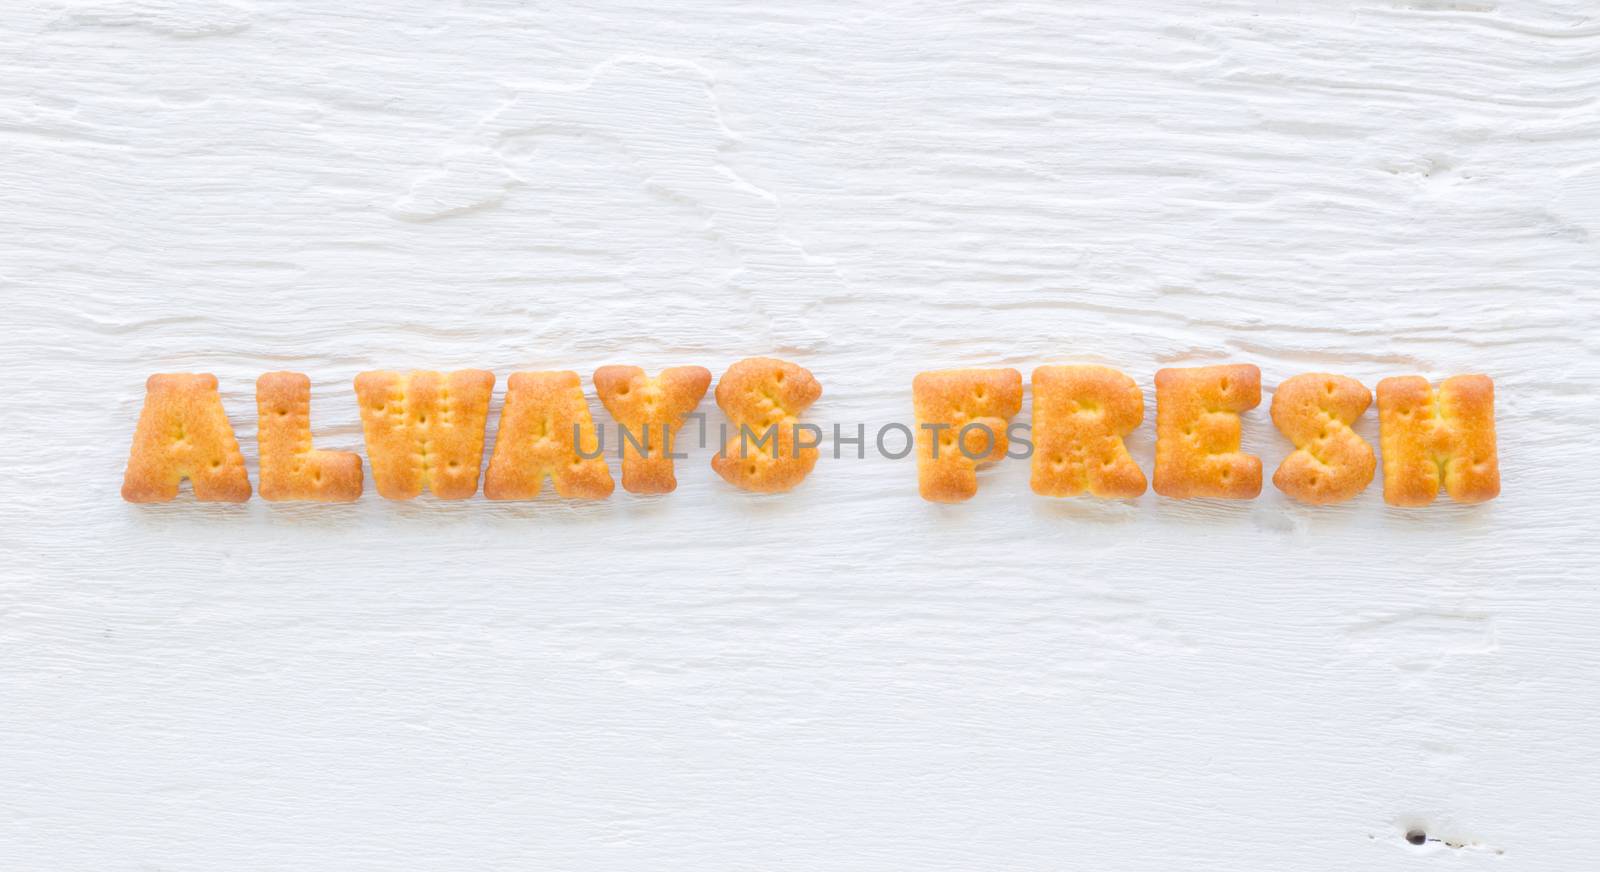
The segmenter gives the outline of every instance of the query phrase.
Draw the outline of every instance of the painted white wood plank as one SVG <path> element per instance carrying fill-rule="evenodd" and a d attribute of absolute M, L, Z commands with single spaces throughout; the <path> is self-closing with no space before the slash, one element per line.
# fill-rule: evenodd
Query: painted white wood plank
<path fill-rule="evenodd" d="M 1600 828 L 1596 448 L 1600 22 L 1592 3 L 982 3 L 366 4 L 73 0 L 0 16 L 0 416 L 8 431 L 0 488 L 0 866 L 9 869 L 1241 869 L 1588 868 Z M 273 368 L 308 372 L 319 448 L 361 447 L 351 378 L 363 369 L 476 367 L 512 370 L 699 364 L 714 370 L 756 353 L 799 361 L 825 385 L 810 420 L 851 430 L 909 419 L 912 375 L 939 366 L 1099 362 L 1127 370 L 1147 391 L 1147 422 L 1129 443 L 1150 471 L 1156 368 L 1217 360 L 1258 363 L 1267 385 L 1319 368 L 1360 378 L 1483 371 L 1496 378 L 1504 496 L 1482 507 L 1385 508 L 1377 485 L 1340 508 L 1299 507 L 1271 489 L 1249 504 L 1053 501 L 1029 493 L 1026 463 L 1002 462 L 958 508 L 921 503 L 911 460 L 824 458 L 803 488 L 778 498 L 734 492 L 694 449 L 673 495 L 592 504 L 385 503 L 371 491 L 354 506 L 123 504 L 116 494 L 148 373 L 213 371 L 255 476 L 254 377 Z M 1246 417 L 1245 442 L 1272 469 L 1288 451 L 1262 405 Z"/>

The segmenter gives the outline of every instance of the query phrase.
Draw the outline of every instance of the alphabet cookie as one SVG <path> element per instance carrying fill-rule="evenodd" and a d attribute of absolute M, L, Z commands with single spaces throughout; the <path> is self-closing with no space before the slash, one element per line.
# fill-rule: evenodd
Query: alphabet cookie
<path fill-rule="evenodd" d="M 168 502 L 178 494 L 181 480 L 189 478 L 197 501 L 245 502 L 250 497 L 251 487 L 239 447 L 220 400 L 217 379 L 211 373 L 172 373 L 151 375 L 146 382 L 147 393 L 136 428 L 122 488 L 122 498 L 133 503 Z"/>
<path fill-rule="evenodd" d="M 1008 445 L 1006 432 L 1009 420 L 1020 411 L 1022 395 L 1021 375 L 1016 369 L 949 369 L 919 373 L 913 380 L 919 490 L 924 499 L 937 502 L 961 502 L 976 494 L 978 485 L 976 469 L 1004 458 Z"/>
<path fill-rule="evenodd" d="M 1148 481 L 1125 447 L 1124 438 L 1143 422 L 1144 396 L 1136 383 L 1120 371 L 1104 366 L 1043 366 L 1032 371 L 1034 448 L 1031 487 L 1039 495 L 1065 497 L 1087 492 L 1099 498 L 1130 499 L 1145 493 Z"/>
<path fill-rule="evenodd" d="M 477 491 L 487 413 L 495 375 L 483 370 L 462 370 L 449 373 L 418 371 L 403 374 L 391 371 L 362 372 L 355 380 L 368 456 L 378 494 L 389 499 L 404 500 L 414 498 L 427 488 L 441 499 L 465 499 Z"/>
<path fill-rule="evenodd" d="M 331 502 L 356 500 L 362 493 L 362 465 L 360 456 L 353 452 L 318 450 L 314 448 L 310 424 L 310 380 L 305 374 L 293 372 L 270 372 L 260 376 L 257 381 L 258 437 L 260 456 L 260 495 L 267 501 L 305 500 Z"/>
<path fill-rule="evenodd" d="M 1442 485 L 1455 502 L 1478 503 L 1497 497 L 1500 487 L 1494 418 L 1494 385 L 1486 375 L 1460 375 L 1445 379 L 1436 392 L 1422 376 L 1386 377 L 1377 385 L 1385 501 L 1395 506 L 1420 506 L 1432 503 Z"/>
<path fill-rule="evenodd" d="M 556 493 L 564 498 L 604 499 L 615 489 L 577 373 L 569 371 L 514 373 L 509 377 L 495 445 L 484 484 L 485 497 L 495 500 L 533 499 L 540 492 L 545 476 L 551 477 Z"/>
<path fill-rule="evenodd" d="M 1260 494 L 1263 465 L 1258 457 L 1241 452 L 1241 413 L 1260 405 L 1260 370 L 1252 364 L 1159 369 L 1155 379 L 1157 398 L 1157 436 L 1154 490 L 1164 496 L 1180 499 L 1203 497 L 1251 500 Z"/>
<path fill-rule="evenodd" d="M 1356 379 L 1325 373 L 1310 373 L 1293 376 L 1277 386 L 1269 411 L 1274 424 L 1297 447 L 1277 468 L 1272 482 L 1280 490 L 1298 501 L 1319 505 L 1339 503 L 1355 497 L 1369 485 L 1374 476 L 1376 461 L 1374 451 L 1351 427 L 1372 403 L 1372 393 Z"/>
<path fill-rule="evenodd" d="M 631 366 L 604 366 L 594 373 L 594 382 L 599 398 L 618 424 L 622 465 L 622 485 L 628 492 L 640 494 L 659 494 L 674 491 L 676 483 L 672 453 L 676 432 L 702 399 L 712 379 L 709 370 L 696 366 L 674 367 L 663 370 L 658 377 L 649 377 L 642 368 Z"/>
<path fill-rule="evenodd" d="M 724 373 L 715 390 L 716 401 L 729 420 L 732 432 L 711 462 L 713 469 L 730 484 L 745 490 L 768 493 L 781 492 L 795 488 L 812 470 L 819 455 L 818 448 L 801 443 L 800 415 L 821 396 L 822 387 L 808 370 L 795 364 L 771 358 L 751 358 L 736 362 Z"/>

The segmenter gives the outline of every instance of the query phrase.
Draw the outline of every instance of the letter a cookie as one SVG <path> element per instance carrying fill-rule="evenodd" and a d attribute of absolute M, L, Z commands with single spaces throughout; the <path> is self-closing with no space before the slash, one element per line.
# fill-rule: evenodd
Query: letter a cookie
<path fill-rule="evenodd" d="M 564 498 L 603 499 L 612 493 L 614 486 L 577 373 L 569 371 L 517 372 L 510 375 L 493 453 L 484 484 L 485 497 L 495 500 L 533 499 L 540 492 L 545 476 L 551 477 L 556 493 Z"/>
<path fill-rule="evenodd" d="M 245 502 L 251 496 L 251 487 L 238 444 L 221 402 L 216 377 L 209 373 L 170 373 L 149 376 L 144 405 L 137 425 L 122 489 L 123 499 L 137 503 L 164 502 L 176 497 L 181 480 L 189 478 L 197 501 Z"/>

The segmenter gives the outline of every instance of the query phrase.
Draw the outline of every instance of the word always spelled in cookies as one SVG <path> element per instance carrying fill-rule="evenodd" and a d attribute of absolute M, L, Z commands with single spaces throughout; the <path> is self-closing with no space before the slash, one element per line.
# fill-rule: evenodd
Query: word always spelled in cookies
<path fill-rule="evenodd" d="M 516 372 L 510 376 L 493 453 L 483 488 L 486 498 L 498 500 L 532 499 L 539 494 L 544 477 L 550 477 L 557 493 L 564 498 L 604 499 L 612 493 L 614 484 L 598 443 L 597 435 L 577 373 L 569 371 L 550 372 Z"/>
<path fill-rule="evenodd" d="M 1021 375 L 1016 369 L 948 369 L 919 373 L 913 380 L 913 401 L 917 425 L 916 442 L 919 489 L 922 498 L 936 502 L 960 502 L 971 498 L 978 490 L 977 468 L 1000 461 L 1008 451 L 1007 431 L 1010 419 L 1020 411 L 1022 398 Z"/>

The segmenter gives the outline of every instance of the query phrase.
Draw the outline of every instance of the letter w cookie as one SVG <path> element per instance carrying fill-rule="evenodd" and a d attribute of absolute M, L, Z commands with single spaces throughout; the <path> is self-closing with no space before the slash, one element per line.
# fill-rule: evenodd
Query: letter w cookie
<path fill-rule="evenodd" d="M 417 497 L 426 487 L 441 499 L 465 499 L 477 491 L 487 415 L 495 375 L 483 370 L 462 370 L 446 374 L 429 371 L 398 372 L 383 371 L 359 373 L 355 382 L 369 459 L 378 493 L 388 499 L 405 500 Z"/>

